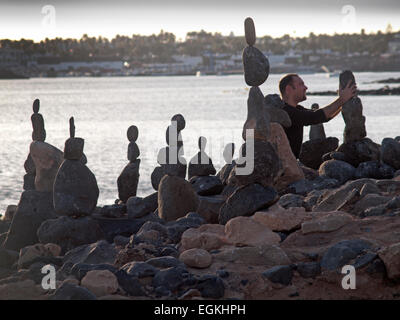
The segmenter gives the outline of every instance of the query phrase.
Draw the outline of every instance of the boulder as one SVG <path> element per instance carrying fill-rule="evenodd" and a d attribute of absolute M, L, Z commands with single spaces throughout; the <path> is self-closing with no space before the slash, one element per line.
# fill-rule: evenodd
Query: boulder
<path fill-rule="evenodd" d="M 81 282 L 81 286 L 86 288 L 90 291 L 94 293 L 98 297 L 104 296 L 106 295 L 115 293 L 119 287 L 117 278 L 114 274 L 107 270 L 92 270 L 87 273 Z"/>
<path fill-rule="evenodd" d="M 356 203 L 352 211 L 352 213 L 356 215 L 360 215 L 366 210 L 372 207 L 373 207 L 388 203 L 392 198 L 391 197 L 383 196 L 376 194 L 367 194 L 361 199 Z"/>
<path fill-rule="evenodd" d="M 223 281 L 219 277 L 211 275 L 204 275 L 199 279 L 197 284 L 196 287 L 201 293 L 202 297 L 207 299 L 219 299 L 223 297 L 225 293 L 225 286 Z"/>
<path fill-rule="evenodd" d="M 265 82 L 269 75 L 270 68 L 268 59 L 264 55 L 261 51 L 256 48 L 252 46 L 249 46 L 244 49 L 242 57 L 244 67 L 244 71 L 245 81 L 249 86 L 254 87 L 259 86 Z"/>
<path fill-rule="evenodd" d="M 60 215 L 77 216 L 90 215 L 96 207 L 97 202 L 99 195 L 99 191 L 95 177 L 88 167 L 83 164 L 78 160 L 70 160 L 66 159 L 61 165 L 58 171 L 57 176 L 54 182 L 53 199 L 55 211 Z"/>
<path fill-rule="evenodd" d="M 127 164 L 121 173 L 117 180 L 118 192 L 119 199 L 125 203 L 129 198 L 136 195 L 139 178 L 140 158 L 132 163 Z"/>
<path fill-rule="evenodd" d="M 115 247 L 111 244 L 104 240 L 103 240 L 90 244 L 82 245 L 71 250 L 65 253 L 63 260 L 63 264 L 70 263 L 74 265 L 79 263 L 80 264 L 113 264 L 117 253 Z"/>
<path fill-rule="evenodd" d="M 396 243 L 396 244 L 391 245 L 382 249 L 378 252 L 379 258 L 384 262 L 386 269 L 388 278 L 390 279 L 397 280 L 400 278 L 400 243 Z"/>
<path fill-rule="evenodd" d="M 382 161 L 392 167 L 396 170 L 400 170 L 400 142 L 394 139 L 390 138 L 384 138 L 382 141 L 380 153 L 381 153 L 381 157 Z"/>
<path fill-rule="evenodd" d="M 203 217 L 207 223 L 218 223 L 218 218 L 220 209 L 225 202 L 226 198 L 224 196 L 220 195 L 216 195 L 214 196 L 206 196 L 208 197 L 200 196 L 199 199 L 199 206 L 197 210 L 197 213 Z"/>
<path fill-rule="evenodd" d="M 368 162 L 364 162 L 360 163 L 355 172 L 355 178 L 358 179 L 362 178 L 385 179 L 389 179 L 393 178 L 394 173 L 394 169 L 388 165 L 384 163 L 380 163 L 379 161 L 366 161 Z"/>
<path fill-rule="evenodd" d="M 166 221 L 171 221 L 184 216 L 190 212 L 196 211 L 199 204 L 199 200 L 197 195 L 189 182 L 182 178 L 177 176 L 167 176 L 162 177 L 159 187 L 158 198 L 158 213 L 160 217 Z"/>
<path fill-rule="evenodd" d="M 319 169 L 319 174 L 320 176 L 324 176 L 338 180 L 340 184 L 342 184 L 353 178 L 356 170 L 353 166 L 346 162 L 338 160 L 329 160 L 323 163 L 322 163 Z"/>
<path fill-rule="evenodd" d="M 322 158 L 325 154 L 330 152 L 338 148 L 339 140 L 335 137 L 329 137 L 325 139 L 319 139 L 311 140 L 307 141 L 302 144 L 301 151 L 299 156 L 299 160 L 306 166 L 314 169 L 318 169 L 323 162 Z"/>
<path fill-rule="evenodd" d="M 211 265 L 212 261 L 212 257 L 207 251 L 203 249 L 193 248 L 192 249 L 186 250 L 180 254 L 179 259 L 187 265 L 187 266 L 200 269 L 207 268 Z"/>
<path fill-rule="evenodd" d="M 48 192 L 42 192 L 31 190 L 22 193 L 18 206 L 9 229 L 7 236 L 3 245 L 7 249 L 15 250 L 17 251 L 24 247 L 37 243 L 38 241 L 37 231 L 43 222 L 49 219 L 53 219 L 57 217 L 54 211 L 52 198 L 52 194 Z M 53 241 L 45 241 L 47 243 Z"/>
<path fill-rule="evenodd" d="M 301 228 L 303 234 L 322 232 L 329 232 L 334 231 L 340 228 L 353 220 L 352 216 L 346 213 L 342 212 L 332 212 L 325 216 L 302 223 Z"/>
<path fill-rule="evenodd" d="M 264 187 L 258 184 L 253 184 L 238 189 L 226 200 L 225 204 L 221 207 L 218 220 L 219 220 L 219 223 L 224 224 L 228 222 L 232 218 L 240 216 L 249 216 L 258 210 L 266 208 L 270 206 L 277 201 L 278 197 L 277 193 L 274 188 L 268 187 L 264 188 Z"/>
<path fill-rule="evenodd" d="M 293 275 L 292 269 L 289 265 L 286 265 L 282 266 L 276 266 L 269 269 L 263 272 L 262 275 L 272 282 L 277 283 L 283 284 L 284 285 L 288 285 L 291 283 Z"/>
<path fill-rule="evenodd" d="M 286 134 L 283 129 L 281 125 L 277 123 L 271 123 L 270 128 L 270 133 L 268 137 L 268 141 L 274 145 L 282 165 L 277 175 L 276 181 L 274 185 L 277 190 L 280 190 L 286 187 L 290 184 L 294 182 L 299 180 L 304 179 L 304 175 L 296 160 L 295 156 L 293 154 L 288 140 Z"/>
<path fill-rule="evenodd" d="M 291 120 L 289 116 L 285 110 L 282 108 L 286 105 L 278 94 L 269 94 L 265 96 L 264 101 L 264 107 L 265 111 L 269 114 L 271 123 L 275 123 L 279 124 L 284 127 L 290 127 L 292 124 Z"/>
<path fill-rule="evenodd" d="M 97 300 L 96 296 L 91 292 L 87 289 L 80 286 L 67 283 L 64 283 L 61 287 L 57 288 L 57 289 L 52 296 L 51 294 L 50 300 Z"/>
<path fill-rule="evenodd" d="M 41 244 L 40 243 L 25 247 L 20 250 L 18 262 L 18 269 L 23 268 L 28 266 L 35 261 L 38 257 L 55 257 L 61 255 L 61 247 L 55 244 L 47 243 L 49 244 Z"/>
<path fill-rule="evenodd" d="M 216 176 L 193 176 L 189 181 L 191 184 L 196 193 L 200 196 L 209 196 L 216 195 L 220 194 L 223 190 L 224 187 L 220 179 Z"/>
<path fill-rule="evenodd" d="M 356 168 L 360 163 L 370 161 L 378 161 L 380 158 L 381 149 L 379 144 L 374 143 L 371 139 L 367 138 L 360 139 L 362 140 L 344 143 L 338 147 L 337 151 L 344 153 L 344 161 L 350 164 Z"/>
<path fill-rule="evenodd" d="M 41 287 L 36 285 L 34 281 L 30 279 L 26 279 L 26 280 L 1 284 L 0 287 L 0 300 L 38 300 L 44 295 L 45 291 Z"/>
<path fill-rule="evenodd" d="M 187 250 L 193 248 L 197 248 L 207 250 L 207 251 L 219 248 L 228 242 L 225 237 L 225 228 L 223 225 L 213 224 L 205 224 L 197 228 L 191 228 L 187 230 L 182 234 L 181 241 L 181 250 Z"/>
<path fill-rule="evenodd" d="M 36 169 L 35 180 L 35 190 L 45 192 L 53 192 L 53 184 L 59 168 L 63 160 L 63 152 L 51 145 L 45 142 L 37 141 L 33 141 L 30 146 L 30 154 L 34 163 Z"/>
<path fill-rule="evenodd" d="M 48 243 L 54 243 L 58 245 L 62 248 L 62 253 L 63 253 L 81 245 L 93 243 L 103 238 L 103 233 L 96 221 L 88 217 L 85 217 L 77 219 L 73 219 L 69 217 L 64 216 L 56 219 L 45 220 L 37 231 L 37 236 L 40 242 L 45 244 Z"/>
<path fill-rule="evenodd" d="M 251 218 L 247 217 L 235 217 L 227 222 L 225 226 L 225 234 L 228 241 L 236 246 L 257 246 L 265 244 L 278 244 L 281 240 L 279 235 L 273 232 L 264 224 L 262 224 Z"/>

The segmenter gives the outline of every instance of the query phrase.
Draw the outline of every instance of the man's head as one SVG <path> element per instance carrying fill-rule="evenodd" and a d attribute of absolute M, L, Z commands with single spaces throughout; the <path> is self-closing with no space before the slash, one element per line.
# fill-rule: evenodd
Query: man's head
<path fill-rule="evenodd" d="M 300 102 L 306 100 L 306 90 L 308 89 L 305 85 L 303 80 L 299 76 L 298 74 L 287 74 L 281 78 L 279 84 L 279 88 L 283 101 L 288 101 L 289 100 L 293 102 L 297 105 Z"/>

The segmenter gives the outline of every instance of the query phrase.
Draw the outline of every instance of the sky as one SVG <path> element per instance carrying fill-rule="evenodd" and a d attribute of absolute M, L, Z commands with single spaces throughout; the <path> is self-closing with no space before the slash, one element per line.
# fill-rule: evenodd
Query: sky
<path fill-rule="evenodd" d="M 232 32 L 236 35 L 244 35 L 243 21 L 247 17 L 252 17 L 255 23 L 257 36 L 269 35 L 275 37 L 287 34 L 294 36 L 305 36 L 312 32 L 316 34 L 351 33 L 360 32 L 362 28 L 367 32 L 385 31 L 388 24 L 392 25 L 393 31 L 400 31 L 400 0 L 311 0 L 307 1 L 289 0 L 157 0 L 12 0 L 0 0 L 0 39 L 31 39 L 38 41 L 47 37 L 80 38 L 85 33 L 91 36 L 102 36 L 112 39 L 116 34 L 125 35 L 140 34 L 144 35 L 157 34 L 162 30 L 174 33 L 178 39 L 184 40 L 187 32 L 204 30 L 208 32 L 219 32 L 226 36 Z"/>

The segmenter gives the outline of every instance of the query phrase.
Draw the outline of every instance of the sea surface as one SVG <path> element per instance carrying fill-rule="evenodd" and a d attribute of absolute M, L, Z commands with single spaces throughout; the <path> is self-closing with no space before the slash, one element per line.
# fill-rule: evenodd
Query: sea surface
<path fill-rule="evenodd" d="M 31 116 L 33 99 L 40 98 L 40 112 L 44 117 L 47 136 L 45 141 L 62 150 L 69 135 L 69 117 L 75 116 L 76 137 L 85 139 L 84 151 L 88 160 L 87 165 L 96 176 L 100 192 L 98 205 L 113 204 L 118 197 L 117 178 L 128 162 L 127 155 L 128 140 L 126 134 L 128 126 L 135 125 L 139 128 L 138 144 L 141 162 L 138 196 L 145 196 L 153 192 L 150 176 L 157 163 L 156 158 L 159 149 L 166 146 L 165 132 L 172 116 L 180 112 L 186 119 L 186 127 L 182 132 L 185 156 L 188 162 L 198 151 L 197 141 L 200 135 L 208 139 L 206 150 L 218 171 L 224 164 L 222 153 L 225 145 L 230 142 L 236 143 L 236 153 L 242 144 L 241 131 L 247 115 L 247 99 L 249 90 L 242 75 L 222 76 L 128 77 L 82 78 L 35 78 L 27 80 L 0 80 L 0 214 L 4 213 L 8 204 L 18 204 L 23 189 L 24 163 L 28 155 L 32 132 Z M 368 138 L 378 143 L 385 137 L 395 137 L 400 135 L 400 96 L 362 96 Z M 336 90 L 338 86 L 338 77 L 327 78 L 325 74 L 303 74 L 303 78 L 310 92 Z M 400 77 L 400 72 L 354 73 L 360 90 L 380 88 L 384 85 L 368 83 L 377 80 Z M 326 134 L 343 140 L 344 120 L 339 116 L 324 125 Z M 272 74 L 261 88 L 264 95 L 278 92 L 279 74 Z M 333 96 L 310 96 L 302 105 L 309 108 L 313 102 L 324 106 L 334 100 Z M 305 127 L 304 142 L 308 139 L 309 130 Z"/>

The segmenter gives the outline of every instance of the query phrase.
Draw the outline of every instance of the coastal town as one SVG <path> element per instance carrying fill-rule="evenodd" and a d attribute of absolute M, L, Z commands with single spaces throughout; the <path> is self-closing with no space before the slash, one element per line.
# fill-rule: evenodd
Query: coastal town
<path fill-rule="evenodd" d="M 161 30 L 159 34 L 148 36 L 134 35 L 130 37 L 118 35 L 112 40 L 100 37 L 96 38 L 83 35 L 81 39 L 46 39 L 38 43 L 31 40 L 0 40 L 0 78 L 6 79 L 40 77 L 108 76 L 133 76 L 204 75 L 220 75 L 239 74 L 243 73 L 242 60 L 242 36 L 214 34 L 203 31 L 187 33 L 185 40 L 176 39 L 175 35 Z M 309 73 L 325 72 L 328 76 L 336 73 L 344 63 L 353 71 L 400 71 L 400 31 L 394 33 L 389 25 L 386 31 L 367 35 L 363 29 L 360 34 L 311 35 L 303 38 L 296 38 L 286 35 L 279 38 L 264 36 L 258 39 L 261 51 L 270 60 L 272 73 L 284 73 L 288 72 Z"/>

